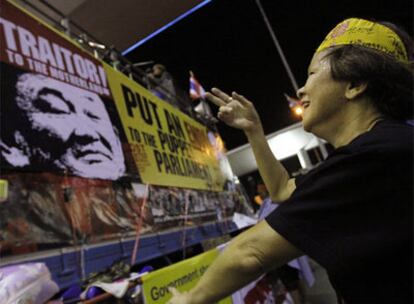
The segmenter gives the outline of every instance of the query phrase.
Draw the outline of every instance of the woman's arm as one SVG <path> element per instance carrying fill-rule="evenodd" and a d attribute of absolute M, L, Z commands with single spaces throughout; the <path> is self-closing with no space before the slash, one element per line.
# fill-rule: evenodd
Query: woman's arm
<path fill-rule="evenodd" d="M 280 203 L 288 199 L 295 189 L 295 180 L 289 177 L 287 170 L 283 166 L 275 157 L 264 135 L 260 130 L 260 133 L 250 133 L 246 132 L 246 135 L 252 148 L 256 161 L 258 169 L 269 193 L 271 200 Z"/>
<path fill-rule="evenodd" d="M 291 260 L 303 254 L 300 251 L 286 240 L 270 227 L 266 221 L 261 221 L 250 229 L 242 233 L 232 240 L 226 248 L 216 259 L 211 265 L 194 288 L 188 292 L 180 294 L 175 290 L 171 290 L 173 297 L 168 303 L 171 304 L 210 304 L 214 303 L 238 290 L 264 273 L 274 268 L 279 267 Z"/>
<path fill-rule="evenodd" d="M 251 145 L 257 164 L 260 174 L 268 190 L 270 196 L 273 201 L 282 202 L 290 197 L 295 188 L 295 184 L 294 179 L 290 179 L 288 173 L 281 163 L 276 159 L 269 146 L 265 137 L 261 122 L 252 102 L 251 102 L 241 95 L 233 92 L 231 97 L 218 89 L 213 88 L 211 93 L 207 93 L 206 96 L 208 99 L 219 107 L 218 117 L 229 126 L 240 129 L 244 131 Z"/>

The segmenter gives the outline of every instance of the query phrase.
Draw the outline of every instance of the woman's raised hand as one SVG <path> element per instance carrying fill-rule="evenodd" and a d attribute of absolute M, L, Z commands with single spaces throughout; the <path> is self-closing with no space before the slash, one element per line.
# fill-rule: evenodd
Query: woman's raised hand
<path fill-rule="evenodd" d="M 243 96 L 233 92 L 231 96 L 214 87 L 210 92 L 206 94 L 206 98 L 219 107 L 218 118 L 230 126 L 236 128 L 240 129 L 248 133 L 262 132 L 262 127 L 260 119 L 255 108 L 252 103 Z"/>

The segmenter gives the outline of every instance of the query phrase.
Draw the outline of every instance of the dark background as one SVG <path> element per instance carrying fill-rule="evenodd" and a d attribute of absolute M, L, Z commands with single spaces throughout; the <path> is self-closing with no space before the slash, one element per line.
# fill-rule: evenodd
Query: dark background
<path fill-rule="evenodd" d="M 228 92 L 235 90 L 244 95 L 254 102 L 262 119 L 266 134 L 279 130 L 299 120 L 291 113 L 283 93 L 294 95 L 293 88 L 259 11 L 255 0 L 214 0 L 202 8 L 126 55 L 133 62 L 141 62 L 151 60 L 164 64 L 182 89 L 187 91 L 189 78 L 188 71 L 192 70 L 206 91 L 215 85 Z M 270 22 L 300 87 L 306 79 L 306 70 L 313 53 L 326 34 L 339 22 L 348 17 L 360 17 L 378 20 L 386 20 L 403 26 L 413 36 L 413 0 L 384 1 L 380 0 L 352 1 L 348 0 L 336 1 L 320 0 L 310 1 L 288 0 L 290 1 L 262 0 L 262 4 L 268 16 Z M 244 134 L 219 123 L 218 128 L 229 150 L 246 143 Z"/>

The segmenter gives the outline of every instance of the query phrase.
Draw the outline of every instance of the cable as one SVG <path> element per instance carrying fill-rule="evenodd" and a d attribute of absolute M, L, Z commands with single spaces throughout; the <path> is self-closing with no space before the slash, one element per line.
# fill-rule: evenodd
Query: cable
<path fill-rule="evenodd" d="M 299 87 L 298 86 L 294 76 L 286 59 L 284 53 L 274 32 L 265 12 L 261 4 L 260 0 L 256 0 L 256 3 L 259 9 L 264 21 L 266 25 L 277 50 L 284 66 L 291 82 L 295 92 L 297 92 Z"/>

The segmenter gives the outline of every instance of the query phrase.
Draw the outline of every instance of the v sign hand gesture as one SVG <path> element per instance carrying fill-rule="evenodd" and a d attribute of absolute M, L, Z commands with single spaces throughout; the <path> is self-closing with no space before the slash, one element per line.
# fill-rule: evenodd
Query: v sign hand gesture
<path fill-rule="evenodd" d="M 233 92 L 231 96 L 228 95 L 217 88 L 213 88 L 210 93 L 206 93 L 206 98 L 219 107 L 218 118 L 230 126 L 236 128 L 243 130 L 247 134 L 252 134 L 258 132 L 263 132 L 260 119 L 252 103 L 243 96 Z"/>

